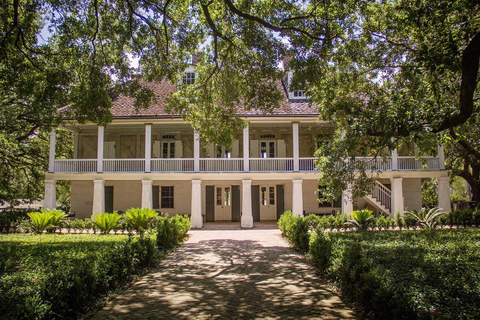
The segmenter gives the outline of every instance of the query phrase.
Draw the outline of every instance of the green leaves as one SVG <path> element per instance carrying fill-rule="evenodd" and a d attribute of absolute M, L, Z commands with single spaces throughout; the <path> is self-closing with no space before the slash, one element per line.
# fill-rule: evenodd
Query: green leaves
<path fill-rule="evenodd" d="M 374 219 L 373 212 L 367 209 L 362 209 L 364 210 L 359 210 L 351 212 L 350 214 L 351 218 L 345 223 L 352 225 L 356 227 L 358 231 L 362 231 L 367 229 L 369 225 Z"/>
<path fill-rule="evenodd" d="M 138 233 L 143 233 L 148 224 L 156 217 L 159 215 L 155 210 L 147 208 L 129 208 L 125 214 L 127 223 L 129 223 Z"/>
<path fill-rule="evenodd" d="M 423 208 L 419 211 L 414 210 L 414 211 L 407 212 L 406 214 L 410 215 L 415 219 L 416 219 L 419 224 L 422 228 L 430 229 L 434 229 L 438 223 L 437 218 L 438 218 L 442 215 L 445 214 L 442 210 L 443 209 L 437 207 L 433 207 L 427 211 L 427 209 Z"/>
<path fill-rule="evenodd" d="M 118 224 L 119 224 L 119 220 L 121 217 L 118 213 L 114 212 L 115 213 L 99 213 L 92 216 L 92 219 L 97 226 L 104 234 L 108 234 L 111 230 L 115 229 Z"/>
<path fill-rule="evenodd" d="M 36 233 L 41 233 L 46 230 L 57 227 L 59 220 L 67 216 L 63 211 L 52 209 L 54 210 L 44 209 L 39 212 L 31 212 L 26 214 L 31 218 L 30 224 L 30 228 Z"/>

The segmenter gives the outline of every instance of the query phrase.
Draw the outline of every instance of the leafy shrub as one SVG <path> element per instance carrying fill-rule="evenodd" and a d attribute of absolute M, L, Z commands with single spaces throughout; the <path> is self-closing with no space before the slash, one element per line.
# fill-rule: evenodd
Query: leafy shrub
<path fill-rule="evenodd" d="M 309 256 L 312 262 L 320 269 L 325 272 L 329 264 L 331 255 L 332 245 L 331 239 L 327 233 L 319 228 L 317 228 L 310 238 L 309 249 Z"/>
<path fill-rule="evenodd" d="M 310 220 L 302 217 L 293 215 L 290 211 L 286 211 L 280 218 L 278 223 L 279 227 L 283 234 L 296 250 L 298 250 L 301 252 L 308 252 L 310 237 Z"/>
<path fill-rule="evenodd" d="M 431 229 L 435 228 L 438 222 L 437 223 L 437 218 L 444 214 L 444 212 L 441 212 L 439 207 L 435 207 L 428 210 L 428 212 L 426 208 L 423 208 L 419 211 L 413 210 L 415 211 L 408 212 L 405 214 L 410 215 L 418 222 L 418 223 L 422 228 L 426 228 Z"/>
<path fill-rule="evenodd" d="M 480 272 L 480 231 L 476 229 L 459 229 L 457 230 L 437 230 L 429 233 L 414 231 L 343 233 L 317 231 L 312 236 L 310 243 L 309 257 L 330 280 L 347 296 L 359 303 L 370 319 L 480 319 L 480 280 L 477 276 Z"/>
<path fill-rule="evenodd" d="M 31 230 L 36 233 L 41 233 L 46 230 L 57 227 L 59 220 L 65 217 L 67 215 L 63 211 L 55 210 L 44 209 L 39 212 L 33 212 L 27 213 L 31 220 L 30 225 Z"/>
<path fill-rule="evenodd" d="M 147 208 L 131 208 L 126 211 L 125 217 L 126 215 L 126 222 L 132 226 L 134 230 L 135 230 L 141 234 L 143 234 L 147 226 L 154 218 L 158 216 L 158 214 L 155 210 Z"/>
<path fill-rule="evenodd" d="M 28 219 L 28 212 L 32 211 L 29 209 L 6 209 L 1 211 L 0 212 L 0 232 L 10 232 L 13 228 L 14 232 L 22 222 Z"/>
<path fill-rule="evenodd" d="M 403 217 L 401 213 L 399 212 L 398 211 L 395 215 L 396 224 L 399 228 L 401 230 L 404 228 L 405 224 L 404 218 Z"/>
<path fill-rule="evenodd" d="M 353 226 L 357 228 L 357 230 L 362 231 L 366 230 L 371 223 L 373 222 L 374 218 L 372 214 L 373 212 L 369 210 L 365 209 L 361 210 L 359 210 L 351 212 L 350 215 L 351 218 L 346 222 L 345 223 Z"/>
<path fill-rule="evenodd" d="M 33 237 L 29 235 L 0 235 L 0 291 L 2 295 L 2 303 L 0 303 L 0 319 L 70 319 L 85 318 L 84 314 L 93 309 L 100 300 L 111 292 L 127 284 L 134 274 L 139 274 L 147 267 L 153 266 L 158 260 L 154 238 L 148 237 L 141 238 L 134 236 L 117 236 L 79 235 L 57 236 L 44 234 Z"/>
<path fill-rule="evenodd" d="M 157 242 L 157 247 L 162 251 L 167 251 L 172 249 L 183 241 L 185 237 L 187 232 L 190 230 L 191 226 L 190 220 L 187 215 L 176 215 L 171 218 L 169 218 L 167 214 L 158 217 L 156 222 Z"/>
<path fill-rule="evenodd" d="M 118 222 L 121 217 L 118 213 L 114 212 L 115 213 L 100 213 L 93 215 L 92 219 L 96 226 L 105 234 L 107 234 L 118 226 Z"/>

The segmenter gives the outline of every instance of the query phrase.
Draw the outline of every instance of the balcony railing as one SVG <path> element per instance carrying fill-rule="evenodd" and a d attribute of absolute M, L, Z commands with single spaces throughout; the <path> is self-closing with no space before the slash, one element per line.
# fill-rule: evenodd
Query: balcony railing
<path fill-rule="evenodd" d="M 293 171 L 294 167 L 293 158 L 250 158 L 250 172 L 289 172 Z"/>
<path fill-rule="evenodd" d="M 294 158 L 249 158 L 250 172 L 294 172 Z M 199 160 L 199 172 L 244 172 L 244 162 L 243 158 L 233 158 L 229 159 L 219 158 L 203 158 Z M 151 159 L 151 172 L 157 173 L 178 172 L 186 173 L 195 171 L 194 165 L 195 160 L 191 158 L 171 158 L 167 159 Z M 93 173 L 98 171 L 96 159 L 56 159 L 54 162 L 54 173 Z M 114 172 L 125 173 L 145 172 L 145 159 L 103 159 L 103 172 L 110 173 Z M 397 171 L 440 170 L 440 163 L 438 158 L 434 157 L 425 157 L 418 159 L 412 156 L 406 157 L 398 157 L 397 166 Z M 357 157 L 358 165 L 364 166 L 367 171 L 371 170 L 392 171 L 393 167 L 392 158 Z M 299 172 L 316 172 L 314 157 L 299 158 Z"/>
<path fill-rule="evenodd" d="M 415 170 L 439 170 L 440 166 L 439 159 L 435 157 L 422 157 L 420 160 L 410 156 L 411 157 L 398 157 L 398 170 L 406 171 Z"/>
<path fill-rule="evenodd" d="M 356 157 L 357 164 L 360 165 L 364 166 L 365 170 L 368 171 L 377 170 L 381 171 L 385 171 L 392 170 L 392 160 L 393 159 L 389 158 L 384 159 L 380 157 L 374 158 L 376 157 Z"/>
<path fill-rule="evenodd" d="M 145 159 L 103 159 L 103 171 L 106 172 L 145 172 Z"/>
<path fill-rule="evenodd" d="M 243 159 L 233 158 L 211 158 L 209 159 L 200 159 L 200 172 L 243 172 Z"/>
<path fill-rule="evenodd" d="M 56 159 L 54 162 L 54 173 L 86 173 L 97 172 L 97 159 Z"/>
<path fill-rule="evenodd" d="M 151 159 L 151 172 L 194 172 L 194 159 L 174 158 L 168 159 Z"/>

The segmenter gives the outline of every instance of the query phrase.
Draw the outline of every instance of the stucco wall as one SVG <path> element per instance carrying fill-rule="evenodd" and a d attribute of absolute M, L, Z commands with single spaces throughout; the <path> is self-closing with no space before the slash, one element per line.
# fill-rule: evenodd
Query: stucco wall
<path fill-rule="evenodd" d="M 161 186 L 174 186 L 174 208 L 161 208 L 161 194 L 159 196 L 159 200 L 160 208 L 156 210 L 172 215 L 175 214 L 190 214 L 191 210 L 191 203 L 192 185 L 191 181 L 155 181 L 154 179 L 153 184 L 155 186 L 160 186 L 159 190 L 160 194 L 161 192 Z"/>
<path fill-rule="evenodd" d="M 403 179 L 403 183 L 404 205 L 405 211 L 410 211 L 415 209 L 419 211 L 422 207 L 421 188 L 421 179 L 417 178 L 418 179 Z"/>
<path fill-rule="evenodd" d="M 141 181 L 109 181 L 105 181 L 105 186 L 113 186 L 113 210 L 126 212 L 127 209 L 132 208 L 136 208 L 141 207 L 141 203 L 142 185 Z"/>
<path fill-rule="evenodd" d="M 76 218 L 87 218 L 91 217 L 92 213 L 93 203 L 93 181 L 71 181 L 71 210 L 76 212 Z"/>

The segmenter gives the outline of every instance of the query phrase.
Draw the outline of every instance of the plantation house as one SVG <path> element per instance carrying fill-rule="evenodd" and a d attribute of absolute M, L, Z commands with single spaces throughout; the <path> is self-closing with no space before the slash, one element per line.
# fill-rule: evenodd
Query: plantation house
<path fill-rule="evenodd" d="M 438 157 L 415 158 L 414 148 L 394 151 L 388 160 L 361 157 L 357 159 L 382 170 L 372 193 L 364 198 L 352 200 L 347 189 L 342 198 L 333 203 L 321 203 L 317 202 L 318 178 L 321 173 L 315 170 L 314 155 L 319 138 L 331 135 L 334 129 L 331 123 L 319 121 L 317 109 L 308 103 L 303 91 L 289 91 L 288 84 L 292 74 L 288 73 L 284 82 L 278 84 L 284 95 L 282 106 L 270 115 L 263 115 L 259 112 L 238 110 L 242 117 L 248 124 L 230 146 L 207 144 L 201 140 L 189 124 L 184 122 L 180 116 L 172 116 L 165 111 L 165 99 L 177 88 L 166 81 L 144 84 L 154 91 L 157 101 L 149 108 L 136 113 L 132 99 L 121 95 L 115 98 L 111 110 L 114 120 L 106 127 L 91 124 L 83 125 L 73 122 L 62 127 L 74 132 L 74 159 L 55 159 L 55 131 L 51 131 L 49 172 L 45 174 L 45 208 L 53 208 L 56 202 L 55 181 L 71 180 L 71 208 L 80 219 L 100 212 L 125 211 L 131 207 L 147 207 L 171 214 L 190 214 L 193 227 L 202 227 L 204 222 L 231 221 L 240 223 L 242 227 L 250 228 L 258 221 L 276 220 L 286 209 L 297 215 L 308 213 L 324 214 L 341 211 L 348 212 L 366 207 L 393 215 L 397 212 L 421 208 L 421 178 L 438 178 L 439 207 L 450 212 L 448 173 L 445 169 L 443 148 L 439 147 Z M 196 80 L 194 70 L 190 68 L 183 79 L 186 85 Z"/>

